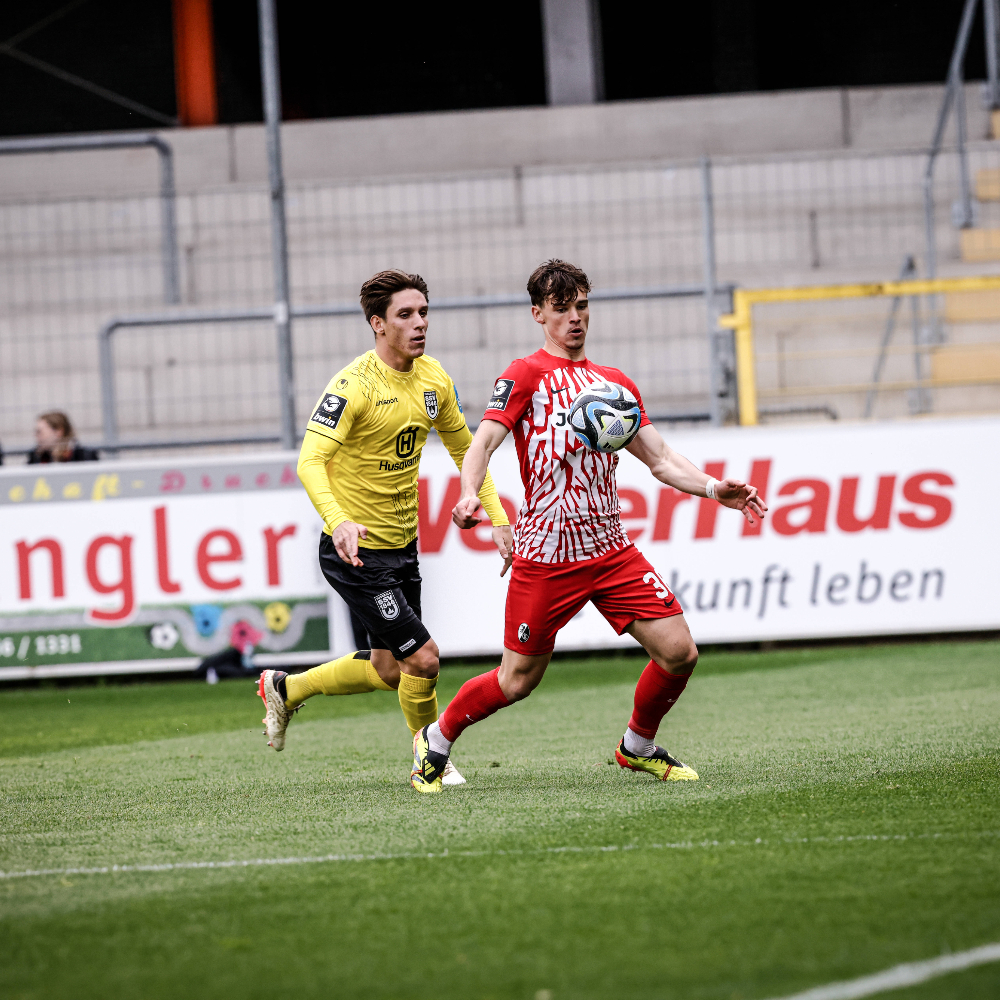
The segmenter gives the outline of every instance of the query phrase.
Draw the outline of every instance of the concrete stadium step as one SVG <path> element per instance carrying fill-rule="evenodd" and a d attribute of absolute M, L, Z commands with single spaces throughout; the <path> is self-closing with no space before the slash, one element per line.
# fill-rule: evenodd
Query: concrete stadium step
<path fill-rule="evenodd" d="M 975 197 L 980 201 L 1000 201 L 1000 168 L 986 168 L 976 171 L 974 185 Z"/>
<path fill-rule="evenodd" d="M 960 230 L 959 235 L 961 260 L 969 262 L 985 262 L 1000 261 L 1000 228 L 981 228 L 976 227 Z"/>
<path fill-rule="evenodd" d="M 949 344 L 938 347 L 931 354 L 931 376 L 934 381 L 945 383 L 955 381 L 979 379 L 995 379 L 1000 381 L 1000 342 L 991 344 Z"/>

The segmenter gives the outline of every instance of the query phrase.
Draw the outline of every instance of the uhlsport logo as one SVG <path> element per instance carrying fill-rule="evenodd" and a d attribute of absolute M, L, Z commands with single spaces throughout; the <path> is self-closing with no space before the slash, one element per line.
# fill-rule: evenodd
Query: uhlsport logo
<path fill-rule="evenodd" d="M 518 628 L 518 638 L 521 643 L 527 642 L 530 637 L 530 629 L 528 623 L 521 623 Z"/>
<path fill-rule="evenodd" d="M 375 597 L 376 604 L 383 617 L 387 620 L 392 620 L 399 616 L 399 607 L 392 591 L 385 591 Z"/>
<path fill-rule="evenodd" d="M 346 398 L 330 393 L 326 393 L 313 414 L 310 420 L 331 429 L 336 429 L 347 406 Z"/>
<path fill-rule="evenodd" d="M 436 390 L 424 391 L 424 399 L 425 409 L 430 419 L 433 420 L 437 417 L 439 410 L 438 398 Z"/>
<path fill-rule="evenodd" d="M 407 427 L 398 434 L 396 441 L 396 453 L 399 458 L 407 458 L 414 452 L 416 444 L 418 429 L 417 427 Z"/>

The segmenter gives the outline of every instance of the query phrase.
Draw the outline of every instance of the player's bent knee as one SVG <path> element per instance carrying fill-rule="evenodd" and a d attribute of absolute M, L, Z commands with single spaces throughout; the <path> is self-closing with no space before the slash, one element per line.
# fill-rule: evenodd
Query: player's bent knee
<path fill-rule="evenodd" d="M 532 657 L 521 657 L 513 655 L 506 649 L 498 674 L 498 682 L 505 697 L 511 702 L 523 700 L 539 685 L 547 667 L 551 654 Z"/>
<path fill-rule="evenodd" d="M 388 649 L 372 649 L 371 654 L 371 663 L 381 680 L 394 689 L 398 688 L 400 676 L 400 667 L 398 662 Z"/>
<path fill-rule="evenodd" d="M 653 658 L 657 665 L 668 672 L 674 674 L 690 674 L 694 669 L 697 663 L 699 654 L 697 647 L 693 640 L 689 639 L 685 641 L 680 641 L 671 645 L 668 649 L 659 652 Z"/>
<path fill-rule="evenodd" d="M 407 672 L 419 677 L 430 678 L 438 676 L 440 667 L 439 656 L 439 650 L 435 642 L 431 639 L 418 651 L 404 660 L 408 668 Z"/>
<path fill-rule="evenodd" d="M 699 654 L 696 644 L 692 640 L 688 644 L 681 661 L 678 665 L 676 670 L 671 672 L 690 674 L 695 668 L 698 662 Z"/>
<path fill-rule="evenodd" d="M 532 691 L 536 688 L 540 680 L 528 675 L 519 674 L 511 677 L 503 687 L 504 694 L 510 702 L 514 702 L 522 700 L 528 697 Z"/>

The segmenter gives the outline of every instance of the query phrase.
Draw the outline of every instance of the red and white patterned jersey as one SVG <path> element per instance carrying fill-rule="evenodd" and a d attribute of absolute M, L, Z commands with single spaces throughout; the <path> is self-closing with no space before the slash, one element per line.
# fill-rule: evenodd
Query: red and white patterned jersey
<path fill-rule="evenodd" d="M 635 384 L 617 368 L 601 366 L 587 360 L 573 361 L 540 351 L 511 363 L 497 381 L 483 419 L 496 420 L 513 430 L 525 493 L 515 532 L 515 555 L 535 562 L 552 563 L 594 559 L 631 544 L 621 524 L 615 474 L 618 456 L 590 450 L 578 440 L 568 421 L 572 401 L 587 385 L 606 380 L 618 383 L 634 393 L 642 412 L 640 427 L 650 423 Z"/>

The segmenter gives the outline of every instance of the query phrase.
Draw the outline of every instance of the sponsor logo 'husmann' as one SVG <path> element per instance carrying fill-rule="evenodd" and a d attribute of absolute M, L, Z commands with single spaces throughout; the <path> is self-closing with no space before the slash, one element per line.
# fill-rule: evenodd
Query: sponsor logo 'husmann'
<path fill-rule="evenodd" d="M 398 397 L 394 397 L 389 399 L 381 399 L 377 400 L 375 405 L 377 406 L 393 404 L 398 402 Z"/>

